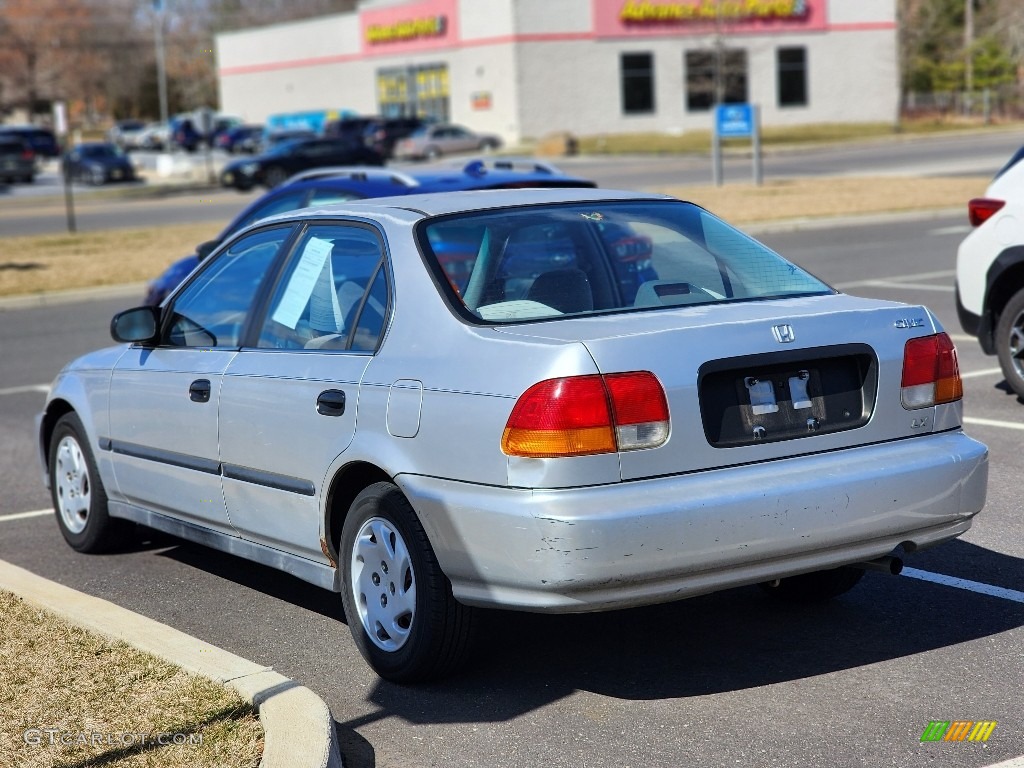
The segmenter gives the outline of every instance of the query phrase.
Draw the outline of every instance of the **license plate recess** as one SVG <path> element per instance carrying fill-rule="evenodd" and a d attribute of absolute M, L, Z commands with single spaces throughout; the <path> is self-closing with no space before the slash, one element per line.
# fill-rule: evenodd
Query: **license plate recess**
<path fill-rule="evenodd" d="M 721 448 L 801 438 L 855 428 L 867 423 L 874 405 L 877 386 L 877 360 L 869 346 L 854 344 L 765 355 L 756 355 L 712 361 L 701 366 L 698 385 L 704 430 L 710 444 Z"/>

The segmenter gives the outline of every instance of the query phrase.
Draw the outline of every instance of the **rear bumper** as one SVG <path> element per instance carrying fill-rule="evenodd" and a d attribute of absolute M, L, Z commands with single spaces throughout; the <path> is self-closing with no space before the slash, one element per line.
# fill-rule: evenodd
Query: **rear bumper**
<path fill-rule="evenodd" d="M 816 455 L 678 476 L 575 489 L 535 490 L 483 486 L 406 474 L 396 478 L 419 514 L 456 597 L 467 604 L 551 612 L 593 611 L 668 601 L 733 587 L 857 562 L 885 555 L 901 545 L 912 551 L 962 535 L 985 503 L 988 448 L 958 431 Z"/>

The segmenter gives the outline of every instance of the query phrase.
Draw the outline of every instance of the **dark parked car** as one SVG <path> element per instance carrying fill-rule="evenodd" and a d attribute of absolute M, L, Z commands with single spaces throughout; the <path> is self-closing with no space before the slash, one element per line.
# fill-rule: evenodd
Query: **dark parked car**
<path fill-rule="evenodd" d="M 171 121 L 170 128 L 171 145 L 184 149 L 189 152 L 194 152 L 199 148 L 204 138 L 191 119 L 187 118 L 176 118 Z"/>
<path fill-rule="evenodd" d="M 0 134 L 0 181 L 7 183 L 18 181 L 29 183 L 34 182 L 36 157 L 34 152 L 26 140 L 16 135 L 8 135 Z"/>
<path fill-rule="evenodd" d="M 63 159 L 64 172 L 72 181 L 80 181 L 95 185 L 99 185 L 111 182 L 136 181 L 137 179 L 133 165 L 125 153 L 116 144 L 95 142 L 76 145 Z"/>
<path fill-rule="evenodd" d="M 323 166 L 356 165 L 382 166 L 385 158 L 356 139 L 318 138 L 282 142 L 263 154 L 255 157 L 237 160 L 227 165 L 220 176 L 223 185 L 245 191 L 259 184 L 271 188 L 278 186 L 294 174 L 309 169 Z"/>
<path fill-rule="evenodd" d="M 0 126 L 0 135 L 17 136 L 26 141 L 35 155 L 36 171 L 41 170 L 41 163 L 47 158 L 58 158 L 61 154 L 60 146 L 55 135 L 51 130 L 36 126 Z"/>
<path fill-rule="evenodd" d="M 197 247 L 197 252 L 176 262 L 150 284 L 145 301 L 151 305 L 159 304 L 211 251 L 238 231 L 260 219 L 299 208 L 360 199 L 430 192 L 532 187 L 595 187 L 592 181 L 564 174 L 553 166 L 540 162 L 503 159 L 495 161 L 471 161 L 461 168 L 410 174 L 381 169 L 351 169 L 327 168 L 305 172 L 268 192 L 245 208 L 216 238 Z M 451 261 L 466 258 L 452 253 Z M 454 266 L 449 271 L 454 274 L 458 271 Z"/>
<path fill-rule="evenodd" d="M 383 118 L 369 123 L 364 130 L 364 139 L 368 145 L 388 158 L 392 157 L 396 143 L 424 126 L 426 121 L 417 117 L 401 117 L 399 118 Z"/>
<path fill-rule="evenodd" d="M 237 125 L 218 134 L 215 140 L 215 146 L 220 149 L 232 154 L 237 153 L 255 154 L 260 151 L 263 133 L 263 125 Z"/>
<path fill-rule="evenodd" d="M 358 116 L 328 122 L 324 128 L 324 136 L 339 138 L 349 138 L 355 140 L 362 140 L 368 127 L 383 119 L 378 116 Z"/>

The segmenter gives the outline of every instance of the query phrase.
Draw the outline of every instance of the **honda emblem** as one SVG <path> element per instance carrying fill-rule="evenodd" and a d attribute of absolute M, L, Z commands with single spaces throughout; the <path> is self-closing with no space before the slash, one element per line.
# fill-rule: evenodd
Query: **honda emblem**
<path fill-rule="evenodd" d="M 773 326 L 773 335 L 779 343 L 792 343 L 795 339 L 795 334 L 793 328 L 787 324 Z"/>

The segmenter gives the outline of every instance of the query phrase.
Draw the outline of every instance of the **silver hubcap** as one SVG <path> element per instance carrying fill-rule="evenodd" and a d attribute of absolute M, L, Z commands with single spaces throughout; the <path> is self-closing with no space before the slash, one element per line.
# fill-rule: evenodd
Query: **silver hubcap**
<path fill-rule="evenodd" d="M 369 637 L 382 650 L 395 651 L 401 648 L 408 639 L 414 621 L 416 590 L 415 577 L 407 546 L 397 529 L 387 520 L 375 517 L 364 522 L 357 535 L 351 553 L 350 569 L 351 583 L 360 620 Z"/>
<path fill-rule="evenodd" d="M 1010 330 L 1008 339 L 1010 358 L 1015 371 L 1019 377 L 1024 378 L 1024 311 L 1016 317 Z"/>
<path fill-rule="evenodd" d="M 74 534 L 82 533 L 87 523 L 91 499 L 91 484 L 87 465 L 80 446 L 74 437 L 66 436 L 59 442 L 56 453 L 56 464 L 54 475 L 57 495 L 58 511 L 66 528 Z"/>

